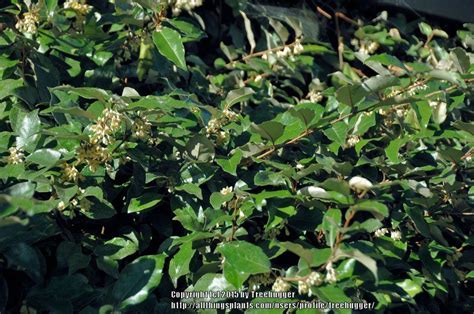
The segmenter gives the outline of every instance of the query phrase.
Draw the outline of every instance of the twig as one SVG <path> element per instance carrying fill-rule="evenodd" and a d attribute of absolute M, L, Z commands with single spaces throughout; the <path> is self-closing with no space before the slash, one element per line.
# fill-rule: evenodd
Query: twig
<path fill-rule="evenodd" d="M 311 130 L 306 130 L 301 134 L 289 141 L 278 145 L 273 146 L 271 149 L 267 150 L 267 147 L 258 153 L 257 159 L 261 159 L 266 157 L 272 154 L 273 152 L 282 147 L 293 144 L 316 131 L 318 129 L 309 129 Z M 329 123 L 325 125 L 320 127 L 319 129 L 325 128 L 343 120 L 352 116 L 358 114 L 362 112 L 367 112 L 376 108 L 381 105 L 377 103 L 377 104 L 366 108 L 362 110 L 355 111 L 339 117 L 330 121 Z M 424 98 L 428 98 L 440 93 L 448 92 L 456 89 L 459 85 L 454 85 L 442 90 L 440 90 L 424 95 Z M 408 102 L 402 102 L 398 105 L 394 106 L 394 108 L 405 106 Z M 474 82 L 474 78 L 463 80 L 467 83 Z M 400 94 L 397 94 L 393 96 L 383 100 L 386 101 L 394 98 Z M 416 82 L 405 90 L 408 90 L 413 87 L 420 82 Z"/>
<path fill-rule="evenodd" d="M 343 68 L 343 59 L 344 45 L 340 30 L 339 21 L 339 16 L 336 12 L 335 19 L 336 28 L 337 42 L 337 49 L 338 53 L 339 65 L 340 70 L 344 69 Z"/>
<path fill-rule="evenodd" d="M 318 6 L 316 7 L 318 12 L 325 17 L 329 19 L 332 19 L 332 16 L 327 12 L 320 7 Z"/>

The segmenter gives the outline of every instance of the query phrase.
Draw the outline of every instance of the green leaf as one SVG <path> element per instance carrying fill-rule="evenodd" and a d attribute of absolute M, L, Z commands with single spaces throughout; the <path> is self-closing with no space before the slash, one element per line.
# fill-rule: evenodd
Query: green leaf
<path fill-rule="evenodd" d="M 172 19 L 167 19 L 165 23 L 169 24 L 181 33 L 182 37 L 183 43 L 193 41 L 197 41 L 208 36 L 202 30 L 198 28 L 200 27 L 189 21 L 179 18 L 174 18 Z"/>
<path fill-rule="evenodd" d="M 99 245 L 97 245 L 93 253 L 98 256 L 105 256 L 113 260 L 120 260 L 137 252 L 138 250 L 138 244 L 130 239 L 125 237 L 115 237 Z"/>
<path fill-rule="evenodd" d="M 195 251 L 192 246 L 192 241 L 188 241 L 190 242 L 185 243 L 180 246 L 179 250 L 173 257 L 170 262 L 169 267 L 169 275 L 175 287 L 177 286 L 177 281 L 180 277 L 189 273 L 189 265 L 195 253 Z"/>
<path fill-rule="evenodd" d="M 453 123 L 453 125 L 454 127 L 460 130 L 462 130 L 471 133 L 473 136 L 474 134 L 474 123 L 469 123 L 458 120 Z"/>
<path fill-rule="evenodd" d="M 184 184 L 176 187 L 174 188 L 178 191 L 185 191 L 185 192 L 195 196 L 202 200 L 202 191 L 200 187 L 198 185 L 190 183 L 186 183 Z"/>
<path fill-rule="evenodd" d="M 13 95 L 15 90 L 23 86 L 23 80 L 4 79 L 6 80 L 2 80 L 2 84 L 0 88 L 0 100 L 2 100 L 6 97 Z"/>
<path fill-rule="evenodd" d="M 469 72 L 470 64 L 470 60 L 468 55 L 467 55 L 465 50 L 459 47 L 457 47 L 452 50 L 451 51 L 450 56 L 459 72 L 463 73 L 467 73 Z"/>
<path fill-rule="evenodd" d="M 109 93 L 102 89 L 91 87 L 81 87 L 61 86 L 57 86 L 59 87 L 54 87 L 52 90 L 53 92 L 57 90 L 60 91 L 64 91 L 69 92 L 73 94 L 75 94 L 83 98 L 88 99 L 98 100 L 103 103 L 106 103 L 110 97 Z"/>
<path fill-rule="evenodd" d="M 400 148 L 407 142 L 405 140 L 401 138 L 397 138 L 397 139 L 391 141 L 390 143 L 385 150 L 387 157 L 392 163 L 396 164 L 400 163 L 400 161 L 398 157 Z"/>
<path fill-rule="evenodd" d="M 225 104 L 225 108 L 229 109 L 230 108 L 234 105 L 241 102 L 248 100 L 255 92 L 252 88 L 244 87 L 242 88 L 230 91 L 227 95 L 224 102 Z"/>
<path fill-rule="evenodd" d="M 381 53 L 383 54 L 374 55 L 366 59 L 364 62 L 365 63 L 372 61 L 378 62 L 386 66 L 396 66 L 408 72 L 410 72 L 408 70 L 402 62 L 396 57 L 392 55 L 385 53 Z"/>
<path fill-rule="evenodd" d="M 211 273 L 207 273 L 200 277 L 193 287 L 188 288 L 187 291 L 215 291 L 219 292 L 224 291 L 237 291 L 236 287 L 231 284 L 222 274 Z M 216 301 L 221 300 L 221 298 L 204 297 L 199 300 L 206 301 L 211 301 L 215 302 Z"/>
<path fill-rule="evenodd" d="M 409 296 L 413 298 L 414 297 L 418 294 L 422 292 L 422 287 L 412 280 L 410 279 L 406 279 L 404 280 L 396 283 L 397 285 L 398 286 L 402 288 Z"/>
<path fill-rule="evenodd" d="M 375 218 L 381 220 L 386 217 L 388 216 L 389 212 L 387 206 L 379 202 L 371 200 L 365 200 L 363 201 L 358 203 L 354 205 L 353 209 L 356 211 L 367 211 L 373 214 Z"/>
<path fill-rule="evenodd" d="M 34 248 L 29 245 L 25 243 L 19 243 L 9 247 L 4 253 L 3 253 L 7 259 L 9 267 L 16 267 L 16 269 L 26 272 L 29 277 L 33 280 L 38 283 L 42 282 L 43 278 L 43 272 L 41 263 L 38 254 Z"/>
<path fill-rule="evenodd" d="M 160 283 L 165 260 L 165 256 L 160 254 L 161 255 L 151 255 L 141 256 L 129 264 L 123 269 L 113 287 L 112 291 L 112 295 L 116 303 L 123 309 L 129 306 L 138 304 L 146 300 L 150 294 Z"/>
<path fill-rule="evenodd" d="M 432 34 L 434 36 L 435 36 L 447 39 L 449 38 L 449 36 L 444 30 L 438 29 L 433 29 Z"/>
<path fill-rule="evenodd" d="M 214 192 L 211 194 L 210 201 L 210 202 L 213 208 L 215 209 L 219 209 L 223 203 L 230 201 L 233 198 L 234 194 L 234 193 L 223 194 L 219 192 Z"/>
<path fill-rule="evenodd" d="M 64 268 L 68 267 L 68 274 L 70 275 L 76 272 L 77 270 L 85 268 L 89 265 L 90 260 L 90 256 L 83 254 L 80 246 L 72 242 L 64 241 L 58 247 L 56 253 L 57 258 L 58 262 L 58 267 Z"/>
<path fill-rule="evenodd" d="M 267 121 L 258 125 L 254 124 L 251 125 L 253 131 L 257 133 L 263 137 L 264 138 L 271 141 L 273 143 L 281 136 L 283 135 L 284 129 L 284 125 L 278 122 L 274 121 Z"/>
<path fill-rule="evenodd" d="M 217 248 L 217 252 L 221 253 L 225 259 L 223 264 L 224 276 L 231 284 L 237 288 L 241 287 L 243 283 L 250 275 L 270 272 L 270 261 L 261 248 L 253 244 L 243 241 L 234 241 L 222 244 Z"/>
<path fill-rule="evenodd" d="M 344 85 L 337 90 L 336 95 L 336 99 L 340 102 L 348 106 L 353 107 L 360 101 L 364 98 L 366 93 L 364 91 L 361 87 L 361 85 Z"/>
<path fill-rule="evenodd" d="M 260 186 L 265 186 L 269 185 L 276 186 L 280 186 L 285 185 L 286 181 L 284 176 L 280 172 L 268 171 L 261 171 L 255 174 L 254 181 L 255 185 Z"/>
<path fill-rule="evenodd" d="M 461 86 L 459 87 L 467 88 L 466 84 L 460 75 L 460 74 L 456 72 L 452 72 L 444 70 L 436 70 L 429 71 L 429 75 L 434 78 L 441 80 L 445 80 L 452 83 Z"/>
<path fill-rule="evenodd" d="M 376 283 L 378 280 L 378 271 L 377 264 L 375 260 L 369 256 L 356 249 L 350 249 L 352 250 L 338 251 L 335 256 L 341 256 L 353 258 L 355 259 L 362 264 L 368 269 L 371 271 L 374 276 Z"/>
<path fill-rule="evenodd" d="M 396 77 L 392 75 L 377 75 L 365 80 L 362 84 L 362 86 L 367 93 L 369 94 L 378 92 L 383 90 L 389 87 L 398 85 L 401 81 Z"/>
<path fill-rule="evenodd" d="M 331 128 L 325 129 L 323 132 L 329 139 L 340 146 L 344 146 L 346 142 L 346 138 L 348 130 L 348 126 L 345 122 L 341 121 L 339 121 L 331 126 Z"/>
<path fill-rule="evenodd" d="M 186 71 L 187 70 L 185 58 L 185 52 L 184 48 L 180 34 L 176 31 L 170 28 L 162 26 L 160 30 L 156 31 L 152 34 L 153 41 L 159 52 L 178 67 Z"/>
<path fill-rule="evenodd" d="M 332 209 L 328 209 L 323 218 L 322 227 L 325 234 L 326 241 L 329 246 L 333 247 L 335 243 L 336 237 L 340 227 L 342 217 L 342 213 L 339 209 L 331 208 Z"/>
<path fill-rule="evenodd" d="M 157 204 L 162 200 L 162 195 L 152 192 L 148 192 L 136 198 L 131 199 L 127 210 L 128 213 L 133 213 L 142 211 L 149 208 L 153 207 Z"/>
<path fill-rule="evenodd" d="M 375 114 L 374 112 L 373 112 L 369 114 L 363 113 L 359 114 L 359 115 L 355 121 L 353 132 L 354 135 L 359 135 L 359 136 L 364 134 L 372 127 L 376 125 Z"/>
<path fill-rule="evenodd" d="M 430 36 L 432 32 L 433 31 L 431 26 L 424 22 L 420 22 L 418 25 L 421 32 L 423 34 L 426 36 Z"/>
<path fill-rule="evenodd" d="M 214 159 L 215 153 L 214 145 L 206 136 L 202 135 L 196 135 L 187 142 L 186 147 L 186 151 L 189 157 L 197 161 L 204 162 L 208 162 Z"/>
<path fill-rule="evenodd" d="M 37 133 L 40 131 L 40 120 L 38 116 L 38 111 L 36 110 L 27 113 L 23 112 L 20 112 L 17 117 L 16 123 L 14 125 L 14 131 L 17 136 L 16 140 L 16 144 L 18 148 L 23 148 L 26 150 L 30 150 L 34 147 L 31 146 L 38 140 L 39 136 Z"/>
<path fill-rule="evenodd" d="M 45 167 L 51 167 L 55 165 L 61 156 L 61 152 L 51 149 L 41 149 L 36 151 L 30 155 L 26 158 L 27 161 L 32 162 Z"/>
<path fill-rule="evenodd" d="M 404 205 L 405 210 L 414 223 L 416 228 L 420 233 L 422 235 L 427 238 L 431 238 L 431 235 L 428 223 L 425 220 L 423 216 L 423 212 L 424 211 L 419 208 L 414 207 L 406 205 Z"/>
<path fill-rule="evenodd" d="M 228 159 L 216 159 L 216 163 L 222 168 L 222 170 L 234 176 L 237 176 L 236 170 L 242 159 L 243 154 L 241 150 L 237 149 L 233 155 Z"/>

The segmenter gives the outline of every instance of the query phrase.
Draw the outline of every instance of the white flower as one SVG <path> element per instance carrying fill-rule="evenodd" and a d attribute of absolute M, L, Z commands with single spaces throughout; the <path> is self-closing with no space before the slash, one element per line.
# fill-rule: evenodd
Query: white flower
<path fill-rule="evenodd" d="M 206 131 L 208 135 L 212 134 L 217 133 L 220 128 L 221 128 L 222 124 L 220 120 L 215 118 L 212 118 L 214 119 L 209 120 L 208 124 L 206 128 Z"/>
<path fill-rule="evenodd" d="M 305 166 L 299 163 L 296 164 L 296 169 L 299 170 L 301 170 L 305 168 Z"/>
<path fill-rule="evenodd" d="M 310 290 L 308 284 L 304 281 L 299 281 L 298 284 L 298 293 L 301 295 L 307 295 Z"/>
<path fill-rule="evenodd" d="M 223 114 L 228 120 L 233 121 L 237 119 L 238 115 L 238 114 L 233 111 L 228 109 L 224 109 L 223 112 Z"/>
<path fill-rule="evenodd" d="M 21 32 L 33 34 L 37 32 L 37 25 L 39 22 L 39 11 L 37 7 L 33 7 L 30 11 L 23 14 L 23 19 L 18 20 L 18 21 L 15 26 L 16 29 Z"/>
<path fill-rule="evenodd" d="M 278 277 L 275 281 L 272 287 L 272 290 L 276 292 L 285 292 L 289 290 L 290 290 L 291 287 L 290 284 L 285 281 L 280 277 Z"/>
<path fill-rule="evenodd" d="M 19 164 L 24 162 L 24 155 L 22 149 L 21 149 L 14 147 L 10 147 L 9 150 L 10 155 L 6 158 L 8 164 Z"/>
<path fill-rule="evenodd" d="M 287 46 L 286 45 L 283 49 L 276 52 L 277 57 L 281 57 L 283 58 L 288 56 L 292 54 L 292 50 Z"/>
<path fill-rule="evenodd" d="M 326 265 L 326 272 L 327 270 L 325 281 L 329 283 L 334 283 L 337 281 L 336 272 L 331 262 Z"/>
<path fill-rule="evenodd" d="M 323 100 L 323 95 L 320 93 L 322 92 L 310 91 L 307 96 L 308 99 L 309 97 L 310 102 L 318 103 L 319 102 L 322 100 Z"/>
<path fill-rule="evenodd" d="M 369 53 L 369 54 L 373 54 L 379 47 L 380 46 L 378 42 L 372 42 L 368 45 L 367 49 Z"/>
<path fill-rule="evenodd" d="M 81 15 L 86 15 L 89 11 L 91 7 L 91 6 L 88 5 L 84 3 L 80 3 L 79 1 L 75 0 L 67 0 L 63 5 L 65 9 L 71 9 L 75 11 L 77 13 Z"/>
<path fill-rule="evenodd" d="M 347 147 L 353 147 L 360 141 L 360 137 L 356 135 L 350 135 L 347 140 Z"/>
<path fill-rule="evenodd" d="M 151 124 L 148 120 L 143 114 L 139 114 L 139 117 L 134 120 L 132 124 L 132 131 L 133 135 L 137 138 L 143 139 L 147 139 L 151 131 Z"/>
<path fill-rule="evenodd" d="M 203 4 L 203 0 L 168 0 L 168 3 L 172 5 L 172 11 L 173 15 L 178 15 L 180 14 L 182 10 L 190 11 L 197 7 L 201 6 Z"/>
<path fill-rule="evenodd" d="M 231 186 L 228 186 L 226 187 L 222 189 L 221 189 L 220 193 L 223 195 L 226 195 L 232 193 L 233 189 Z"/>
<path fill-rule="evenodd" d="M 349 182 L 350 187 L 358 192 L 366 191 L 372 188 L 372 183 L 368 180 L 360 176 L 355 176 L 350 179 Z"/>
<path fill-rule="evenodd" d="M 295 43 L 294 47 L 293 48 L 293 54 L 299 54 L 303 52 L 304 50 L 304 49 L 303 45 L 302 45 L 300 40 L 296 40 Z"/>
<path fill-rule="evenodd" d="M 309 196 L 317 198 L 327 198 L 329 197 L 329 193 L 324 189 L 319 187 L 311 186 L 307 186 L 309 187 L 305 187 L 299 190 L 297 193 L 298 194 Z"/>
<path fill-rule="evenodd" d="M 64 202 L 62 201 L 60 201 L 57 206 L 57 209 L 60 211 L 64 210 L 65 208 L 66 207 Z"/>
<path fill-rule="evenodd" d="M 83 180 L 84 178 L 77 169 L 74 165 L 69 164 L 65 162 L 63 165 L 63 174 L 62 179 L 65 181 L 72 182 L 76 182 L 76 184 L 78 180 Z"/>
<path fill-rule="evenodd" d="M 382 229 L 377 229 L 374 233 L 375 237 L 379 237 L 383 236 L 389 232 L 387 228 L 380 228 Z"/>
<path fill-rule="evenodd" d="M 322 284 L 323 280 L 322 275 L 318 272 L 311 272 L 311 273 L 307 279 L 306 282 L 309 286 L 318 286 Z"/>
<path fill-rule="evenodd" d="M 399 231 L 392 231 L 390 235 L 391 237 L 394 241 L 398 241 L 401 240 L 401 232 Z"/>

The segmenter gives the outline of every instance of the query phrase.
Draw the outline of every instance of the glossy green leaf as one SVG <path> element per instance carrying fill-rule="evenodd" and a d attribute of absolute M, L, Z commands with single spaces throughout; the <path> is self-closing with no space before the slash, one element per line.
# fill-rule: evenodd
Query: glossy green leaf
<path fill-rule="evenodd" d="M 142 211 L 153 207 L 159 203 L 162 199 L 162 195 L 152 192 L 147 192 L 139 197 L 131 199 L 127 210 L 128 213 L 133 213 Z"/>
<path fill-rule="evenodd" d="M 160 283 L 162 275 L 165 259 L 164 255 L 146 255 L 138 258 L 126 266 L 120 273 L 119 277 L 113 286 L 112 293 L 113 298 L 118 306 L 123 309 L 129 306 L 138 304 L 146 300 L 147 298 Z"/>
<path fill-rule="evenodd" d="M 220 245 L 217 250 L 224 258 L 223 268 L 225 277 L 230 283 L 236 287 L 241 287 L 243 283 L 249 276 L 253 274 L 266 273 L 270 271 L 270 261 L 261 248 L 253 244 L 243 241 L 234 241 Z"/>
<path fill-rule="evenodd" d="M 189 267 L 192 258 L 195 253 L 195 251 L 192 246 L 192 242 L 187 242 L 180 246 L 179 250 L 173 257 L 170 261 L 169 268 L 169 275 L 175 287 L 177 286 L 177 280 L 181 277 L 189 273 L 190 272 Z"/>
<path fill-rule="evenodd" d="M 155 45 L 160 53 L 161 54 L 173 63 L 180 69 L 187 70 L 185 58 L 185 52 L 184 48 L 180 34 L 176 31 L 170 28 L 166 27 L 162 27 L 153 33 L 152 37 Z"/>

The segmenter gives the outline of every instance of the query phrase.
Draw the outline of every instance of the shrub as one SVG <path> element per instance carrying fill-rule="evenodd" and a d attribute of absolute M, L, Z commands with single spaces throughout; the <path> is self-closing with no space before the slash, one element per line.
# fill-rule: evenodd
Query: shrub
<path fill-rule="evenodd" d="M 472 97 L 474 27 L 470 24 L 451 34 L 421 21 L 404 24 L 404 15 L 359 19 L 330 11 L 320 16 L 312 2 L 301 8 L 257 4 L 245 1 L 100 1 L 91 2 L 46 0 L 37 2 L 4 1 L 1 10 L 0 63 L 0 151 L 2 155 L 0 208 L 0 312 L 170 312 L 174 293 L 190 291 L 257 291 L 294 292 L 293 298 L 212 298 L 218 301 L 267 302 L 292 302 L 319 300 L 326 302 L 367 302 L 373 311 L 438 312 L 444 309 L 472 312 L 473 247 L 472 222 L 474 168 L 471 159 L 474 136 Z"/>

